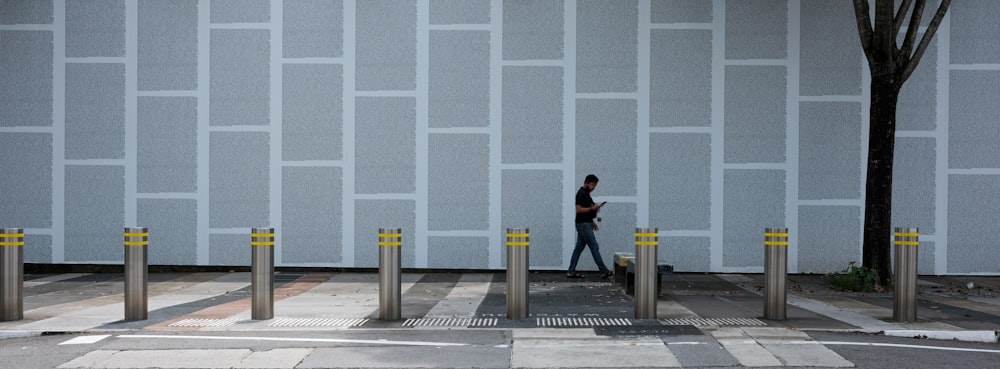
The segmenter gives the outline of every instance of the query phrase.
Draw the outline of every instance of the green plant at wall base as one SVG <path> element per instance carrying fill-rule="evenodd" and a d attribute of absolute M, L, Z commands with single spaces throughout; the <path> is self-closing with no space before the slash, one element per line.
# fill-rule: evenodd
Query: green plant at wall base
<path fill-rule="evenodd" d="M 866 267 L 857 267 L 854 262 L 850 262 L 848 268 L 843 271 L 824 275 L 821 280 L 835 290 L 858 292 L 881 292 L 885 290 L 883 287 L 878 285 L 878 277 L 877 273 L 874 269 Z"/>

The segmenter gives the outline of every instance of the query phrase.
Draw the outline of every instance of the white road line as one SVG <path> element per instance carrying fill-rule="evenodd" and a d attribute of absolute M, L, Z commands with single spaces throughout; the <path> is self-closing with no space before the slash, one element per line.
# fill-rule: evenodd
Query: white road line
<path fill-rule="evenodd" d="M 837 345 L 860 346 L 892 347 L 901 348 L 927 349 L 951 351 L 976 352 L 996 353 L 1000 353 L 1000 350 L 978 349 L 943 347 L 936 346 L 916 345 L 903 344 L 881 343 L 859 342 L 829 341 L 819 341 L 820 344 L 827 345 Z"/>
<path fill-rule="evenodd" d="M 59 343 L 59 345 L 64 345 L 87 344 L 92 344 L 100 341 L 111 336 L 109 335 L 91 335 L 87 336 L 81 336 Z"/>
<path fill-rule="evenodd" d="M 203 336 L 158 335 L 121 335 L 117 338 L 177 339 L 196 340 L 239 340 L 262 341 L 299 342 L 347 343 L 389 345 L 414 346 L 468 346 L 468 344 L 460 343 L 409 341 L 369 340 L 333 339 L 309 338 L 260 337 Z"/>

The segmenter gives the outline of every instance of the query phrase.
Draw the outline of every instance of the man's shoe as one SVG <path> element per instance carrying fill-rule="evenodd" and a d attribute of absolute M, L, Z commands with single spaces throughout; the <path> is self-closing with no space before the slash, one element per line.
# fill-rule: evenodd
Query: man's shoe
<path fill-rule="evenodd" d="M 566 277 L 569 278 L 584 278 L 584 276 L 582 274 L 578 273 L 567 273 Z"/>
<path fill-rule="evenodd" d="M 613 276 L 613 271 L 606 271 L 602 276 L 602 278 L 609 278 Z"/>

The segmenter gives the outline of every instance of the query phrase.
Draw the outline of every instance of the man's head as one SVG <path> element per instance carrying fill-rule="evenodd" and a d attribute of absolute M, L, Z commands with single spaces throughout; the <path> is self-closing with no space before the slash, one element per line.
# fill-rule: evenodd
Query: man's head
<path fill-rule="evenodd" d="M 596 175 L 590 174 L 588 174 L 585 178 L 584 187 L 586 187 L 589 191 L 593 191 L 597 184 L 599 180 Z"/>

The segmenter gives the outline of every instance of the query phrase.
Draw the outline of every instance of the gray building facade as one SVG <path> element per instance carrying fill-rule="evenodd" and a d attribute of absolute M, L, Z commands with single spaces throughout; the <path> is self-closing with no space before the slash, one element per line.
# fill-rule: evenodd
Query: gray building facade
<path fill-rule="evenodd" d="M 789 272 L 826 273 L 860 262 L 870 81 L 849 0 L 100 0 L 4 0 L 0 8 L 0 227 L 25 227 L 27 263 L 122 263 L 122 227 L 150 227 L 150 264 L 187 265 L 250 265 L 249 228 L 275 227 L 277 266 L 376 267 L 378 227 L 403 228 L 403 267 L 495 270 L 505 267 L 505 228 L 530 227 L 532 269 L 564 270 L 574 245 L 573 198 L 588 172 L 602 178 L 594 198 L 607 202 L 598 236 L 604 255 L 633 250 L 636 226 L 660 229 L 660 255 L 679 271 L 762 272 L 764 227 L 790 228 Z M 1000 274 L 1000 109 L 1000 2 L 989 0 L 956 0 L 912 79 L 905 84 L 899 105 L 892 225 L 921 228 L 920 274 Z M 596 269 L 585 256 L 580 269 Z"/>

